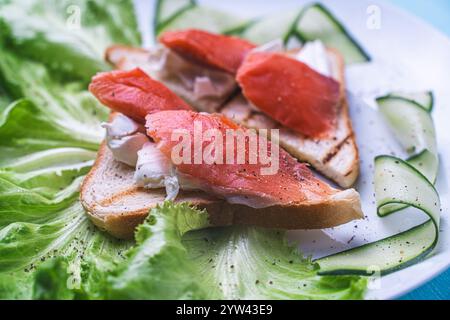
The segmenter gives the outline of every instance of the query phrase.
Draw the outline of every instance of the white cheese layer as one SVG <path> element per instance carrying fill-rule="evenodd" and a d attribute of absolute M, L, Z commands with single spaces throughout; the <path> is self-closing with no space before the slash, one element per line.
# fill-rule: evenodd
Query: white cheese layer
<path fill-rule="evenodd" d="M 155 143 L 151 142 L 147 142 L 138 153 L 138 159 L 134 176 L 135 181 L 138 186 L 148 189 L 162 188 L 163 186 L 166 190 L 166 200 L 171 200 L 175 199 L 179 192 L 180 188 L 175 168 L 171 162 L 157 147 Z"/>
<path fill-rule="evenodd" d="M 302 48 L 296 55 L 295 58 L 299 61 L 304 63 L 319 73 L 325 76 L 330 77 L 332 76 L 332 71 L 328 57 L 327 50 L 323 43 L 319 40 L 311 42 L 307 42 Z"/>
<path fill-rule="evenodd" d="M 204 98 L 222 98 L 228 95 L 234 88 L 236 84 L 234 77 L 223 72 L 207 68 L 190 62 L 184 59 L 180 56 L 172 51 L 164 47 L 158 47 L 150 51 L 149 66 L 151 64 L 150 73 L 160 80 L 171 81 L 175 81 L 183 86 L 186 91 L 190 93 L 190 99 L 194 102 Z"/>
<path fill-rule="evenodd" d="M 106 130 L 106 142 L 108 147 L 111 151 L 115 159 L 130 166 L 135 167 L 137 160 L 137 152 L 141 149 L 143 145 L 149 141 L 148 137 L 145 134 L 145 128 L 129 118 L 121 114 L 115 116 L 113 121 L 108 123 L 103 123 L 102 125 Z"/>
<path fill-rule="evenodd" d="M 188 179 L 179 177 L 175 167 L 172 163 L 157 147 L 145 134 L 145 128 L 131 119 L 122 114 L 117 114 L 112 122 L 101 124 L 106 130 L 106 140 L 108 148 L 112 151 L 115 160 L 136 168 L 134 179 L 137 186 L 149 189 L 154 189 L 165 188 L 167 196 L 165 200 L 172 200 L 176 198 L 180 190 L 196 190 L 199 188 L 195 184 Z"/>

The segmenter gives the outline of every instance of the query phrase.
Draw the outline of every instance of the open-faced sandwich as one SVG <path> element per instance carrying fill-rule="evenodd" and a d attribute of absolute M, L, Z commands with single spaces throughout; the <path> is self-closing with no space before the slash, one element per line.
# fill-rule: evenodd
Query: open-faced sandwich
<path fill-rule="evenodd" d="M 212 112 L 220 112 L 242 125 L 250 128 L 265 129 L 280 128 L 280 144 L 293 156 L 312 165 L 315 169 L 342 187 L 347 188 L 353 185 L 359 174 L 359 156 L 349 114 L 345 88 L 344 69 L 344 60 L 336 50 L 326 48 L 319 40 L 307 43 L 299 49 L 285 50 L 281 41 L 275 41 L 259 47 L 239 38 L 213 34 L 198 30 L 185 30 L 187 31 L 166 32 L 159 37 L 161 45 L 149 50 L 120 46 L 111 46 L 106 53 L 106 59 L 120 70 L 129 70 L 138 67 L 167 86 L 199 111 Z"/>
<path fill-rule="evenodd" d="M 246 41 L 233 37 L 212 34 L 196 30 L 189 30 L 162 34 L 161 41 L 165 46 L 153 51 L 115 46 L 108 50 L 106 58 L 122 70 L 99 74 L 92 79 L 90 90 L 100 102 L 114 111 L 106 125 L 107 135 L 96 162 L 82 187 L 81 201 L 95 223 L 115 236 L 124 238 L 132 236 L 135 226 L 144 220 L 150 209 L 166 199 L 188 202 L 198 207 L 207 209 L 212 224 L 220 226 L 237 224 L 289 229 L 316 229 L 336 226 L 362 217 L 359 195 L 354 189 L 338 190 L 316 177 L 308 167 L 295 158 L 306 161 L 342 186 L 352 185 L 358 172 L 358 155 L 350 122 L 343 88 L 342 63 L 338 54 L 328 51 L 319 42 L 310 44 L 298 52 L 284 52 L 281 44 L 273 43 L 258 48 Z M 206 163 L 196 159 L 196 127 L 199 123 L 202 136 L 213 130 L 223 137 L 232 132 L 244 134 L 247 143 L 252 131 L 246 128 L 269 129 L 281 129 L 279 140 L 283 149 L 275 149 L 269 138 L 259 135 L 258 145 L 266 144 L 269 157 L 277 157 L 277 168 L 273 173 L 265 173 L 273 163 L 250 162 L 249 158 L 254 152 L 248 143 L 232 145 L 232 156 L 228 155 L 230 148 L 225 142 L 213 144 L 213 161 Z M 182 162 L 174 158 L 174 152 L 179 154 L 179 141 L 172 136 L 181 130 L 188 135 L 181 153 Z M 202 154 L 212 143 L 204 140 L 201 144 Z M 246 160 L 239 161 L 240 152 Z"/>

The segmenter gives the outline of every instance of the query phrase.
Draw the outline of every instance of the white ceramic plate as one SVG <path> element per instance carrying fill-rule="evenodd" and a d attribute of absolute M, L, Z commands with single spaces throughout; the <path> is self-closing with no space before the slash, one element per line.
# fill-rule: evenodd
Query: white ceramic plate
<path fill-rule="evenodd" d="M 424 90 L 433 90 L 436 99 L 433 115 L 436 125 L 441 164 L 437 185 L 441 198 L 443 211 L 441 221 L 440 243 L 432 255 L 420 263 L 382 278 L 367 293 L 367 299 L 392 299 L 410 291 L 439 274 L 450 266 L 450 231 L 449 220 L 450 194 L 448 186 L 448 174 L 450 170 L 450 92 L 450 40 L 427 24 L 408 14 L 382 1 L 340 0 L 321 0 L 338 17 L 372 57 L 372 63 L 352 66 L 347 69 L 347 80 L 352 118 L 358 140 L 361 157 L 361 175 L 356 187 L 361 194 L 364 212 L 367 216 L 365 220 L 329 230 L 315 231 L 296 231 L 290 233 L 290 238 L 300 241 L 300 249 L 306 254 L 319 257 L 379 239 L 407 229 L 424 221 L 424 215 L 416 212 L 403 212 L 381 219 L 377 217 L 374 202 L 372 180 L 373 160 L 376 155 L 394 153 L 401 158 L 405 156 L 374 108 L 373 98 L 393 90 L 411 91 Z M 198 1 L 244 17 L 252 17 L 298 8 L 311 1 L 297 0 L 272 1 L 244 0 L 213 1 Z M 152 22 L 154 1 L 136 0 L 137 12 L 146 47 L 152 43 Z M 368 28 L 368 20 L 376 10 L 380 13 L 379 28 Z"/>

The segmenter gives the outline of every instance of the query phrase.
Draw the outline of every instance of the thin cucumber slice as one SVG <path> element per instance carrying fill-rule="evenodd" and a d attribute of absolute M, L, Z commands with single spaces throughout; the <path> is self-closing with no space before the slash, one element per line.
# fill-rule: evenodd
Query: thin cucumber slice
<path fill-rule="evenodd" d="M 379 110 L 387 121 L 392 129 L 396 137 L 405 149 L 412 154 L 427 149 L 433 154 L 437 154 L 437 150 L 434 125 L 430 114 L 416 102 L 402 98 L 386 96 L 377 99 Z"/>
<path fill-rule="evenodd" d="M 406 161 L 424 175 L 430 182 L 434 184 L 436 180 L 439 167 L 439 163 L 438 156 L 434 154 L 427 150 L 424 150 L 418 154 L 411 157 Z"/>
<path fill-rule="evenodd" d="M 411 265 L 428 255 L 435 247 L 439 237 L 440 201 L 437 191 L 427 178 L 412 166 L 403 160 L 389 156 L 382 156 L 375 159 L 375 191 L 379 216 L 383 217 L 392 213 L 391 209 L 383 212 L 384 207 L 392 204 L 412 206 L 422 211 L 430 218 L 427 222 L 399 234 L 359 247 L 316 260 L 320 267 L 319 273 L 323 275 L 340 274 L 349 274 L 372 275 L 375 271 L 383 275 Z"/>
<path fill-rule="evenodd" d="M 426 177 L 430 182 L 434 184 L 436 180 L 438 171 L 439 165 L 438 157 L 427 150 L 423 150 L 422 152 L 409 158 L 407 162 Z M 383 207 L 383 212 L 389 212 L 391 213 L 402 210 L 408 207 L 408 205 L 389 204 Z"/>
<path fill-rule="evenodd" d="M 180 30 L 190 28 L 200 29 L 215 33 L 223 33 L 227 34 L 232 33 L 236 33 L 236 30 L 241 30 L 248 26 L 249 22 L 248 20 L 241 19 L 227 13 L 210 8 L 196 6 L 184 11 L 168 23 L 162 26 L 157 32 L 159 34 L 165 31 Z"/>
<path fill-rule="evenodd" d="M 434 100 L 432 92 L 422 92 L 418 93 L 390 93 L 389 95 L 377 99 L 380 111 L 388 122 L 399 140 L 406 149 L 411 152 L 417 150 L 421 152 L 410 157 L 407 161 L 428 178 L 430 182 L 434 183 L 436 179 L 439 166 L 439 160 L 437 152 L 437 145 L 434 126 L 430 113 L 433 108 Z"/>
<path fill-rule="evenodd" d="M 436 142 L 433 122 L 429 111 L 411 98 L 421 98 L 421 102 L 426 102 L 424 98 L 427 94 L 411 94 L 401 97 L 397 94 L 392 93 L 387 96 L 377 99 L 380 111 L 388 122 L 401 144 L 410 152 L 422 151 L 406 160 L 409 163 L 424 175 L 430 182 L 434 183 L 436 179 L 439 167 L 439 160 L 437 152 Z M 406 205 L 392 205 L 387 205 L 382 209 L 386 212 L 393 212 L 401 210 L 407 207 Z"/>
<path fill-rule="evenodd" d="M 242 33 L 246 30 L 258 20 L 252 19 L 254 20 L 240 20 L 244 22 L 242 22 L 234 27 L 223 32 L 223 34 L 228 35 L 232 35 L 236 36 L 241 37 Z"/>
<path fill-rule="evenodd" d="M 330 11 L 320 4 L 314 4 L 305 8 L 304 9 L 297 24 L 296 31 L 297 35 L 302 42 L 312 41 L 318 39 L 322 41 L 327 46 L 337 49 L 343 56 L 347 64 L 360 63 L 370 61 L 370 57 L 354 39 L 349 33 Z"/>
<path fill-rule="evenodd" d="M 301 10 L 297 10 L 299 11 L 295 11 L 278 14 L 270 17 L 260 19 L 251 25 L 240 36 L 256 44 L 264 44 L 274 40 L 281 39 L 286 43 L 295 30 L 296 25 L 301 12 Z"/>
<path fill-rule="evenodd" d="M 154 20 L 155 30 L 159 30 L 163 28 L 167 24 L 185 11 L 195 6 L 196 4 L 194 0 L 156 0 L 156 6 Z"/>
<path fill-rule="evenodd" d="M 431 218 L 427 222 L 399 234 L 356 248 L 317 260 L 321 268 L 321 274 L 364 274 L 369 275 L 374 272 L 386 274 L 412 264 L 424 257 L 433 250 L 438 240 L 440 206 L 439 197 L 433 185 L 436 179 L 439 165 L 434 128 L 430 113 L 433 107 L 433 93 L 407 94 L 393 93 L 387 96 L 377 99 L 380 109 L 403 146 L 411 152 L 418 150 L 423 151 L 411 157 L 406 162 L 390 156 L 383 156 L 375 159 L 375 191 L 379 216 L 383 217 L 411 206 L 421 210 Z"/>
<path fill-rule="evenodd" d="M 401 98 L 407 100 L 409 100 L 418 104 L 422 107 L 427 111 L 430 112 L 433 110 L 434 104 L 434 97 L 433 92 L 429 91 L 425 91 L 427 92 L 418 92 L 414 93 L 408 92 L 393 92 L 386 96 L 386 97 L 395 98 Z"/>

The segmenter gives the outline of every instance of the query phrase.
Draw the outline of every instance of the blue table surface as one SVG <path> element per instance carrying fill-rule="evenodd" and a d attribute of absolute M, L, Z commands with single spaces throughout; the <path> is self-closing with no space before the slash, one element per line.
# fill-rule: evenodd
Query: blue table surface
<path fill-rule="evenodd" d="M 394 4 L 421 18 L 426 21 L 437 29 L 450 36 L 450 0 L 389 0 Z M 450 270 L 448 270 L 433 280 L 399 299 L 404 300 L 416 300 L 441 299 L 450 300 Z"/>

